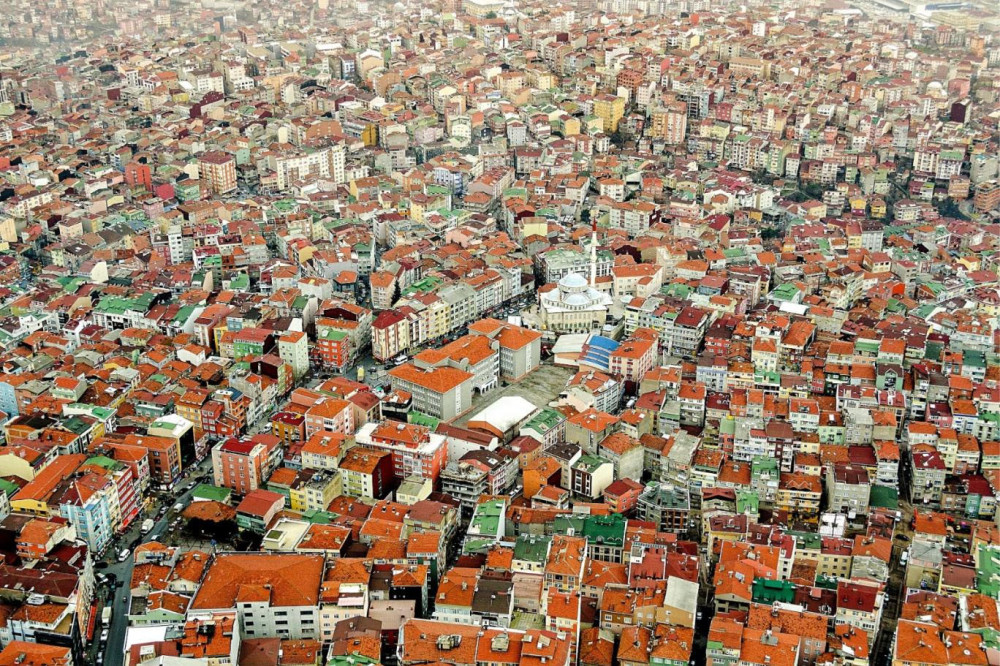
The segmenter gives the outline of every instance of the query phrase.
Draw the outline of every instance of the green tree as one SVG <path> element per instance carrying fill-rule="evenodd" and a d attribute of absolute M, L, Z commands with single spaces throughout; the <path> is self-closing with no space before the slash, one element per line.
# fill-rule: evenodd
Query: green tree
<path fill-rule="evenodd" d="M 823 196 L 824 189 L 819 183 L 810 182 L 803 185 L 801 189 L 810 199 L 819 199 Z"/>

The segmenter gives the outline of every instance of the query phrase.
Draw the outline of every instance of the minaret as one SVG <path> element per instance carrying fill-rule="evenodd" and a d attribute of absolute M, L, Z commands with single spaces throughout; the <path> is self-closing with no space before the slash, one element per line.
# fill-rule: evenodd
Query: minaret
<path fill-rule="evenodd" d="M 596 219 L 592 221 L 591 251 L 590 262 L 590 284 L 591 288 L 596 288 L 597 266 L 597 236 Z"/>

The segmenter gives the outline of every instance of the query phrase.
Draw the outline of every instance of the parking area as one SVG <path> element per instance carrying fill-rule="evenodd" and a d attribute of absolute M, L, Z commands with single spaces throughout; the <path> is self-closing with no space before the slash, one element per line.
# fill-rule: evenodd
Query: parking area
<path fill-rule="evenodd" d="M 544 364 L 517 382 L 484 394 L 474 394 L 472 402 L 472 408 L 455 421 L 455 425 L 464 426 L 470 418 L 486 407 L 502 397 L 509 396 L 519 396 L 528 400 L 540 408 L 545 407 L 552 401 L 556 399 L 574 373 L 572 369 L 560 367 L 549 364 Z"/>

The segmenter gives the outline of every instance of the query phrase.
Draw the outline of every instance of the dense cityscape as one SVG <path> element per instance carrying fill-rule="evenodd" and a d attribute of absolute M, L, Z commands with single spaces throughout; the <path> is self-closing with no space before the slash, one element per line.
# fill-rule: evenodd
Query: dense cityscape
<path fill-rule="evenodd" d="M 1000 664 L 1000 9 L 994 0 L 771 0 L 399 0 L 10 0 L 0 19 L 0 666 L 990 666 Z"/>

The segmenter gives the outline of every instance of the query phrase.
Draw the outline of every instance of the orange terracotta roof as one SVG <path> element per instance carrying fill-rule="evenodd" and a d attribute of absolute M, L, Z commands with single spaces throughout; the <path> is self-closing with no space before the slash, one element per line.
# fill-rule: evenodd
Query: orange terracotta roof
<path fill-rule="evenodd" d="M 228 553 L 217 556 L 211 565 L 191 605 L 192 610 L 223 609 L 233 608 L 237 598 L 243 596 L 254 588 L 268 586 L 271 606 L 314 606 L 318 599 L 323 567 L 323 557 L 318 555 L 258 553 Z"/>

